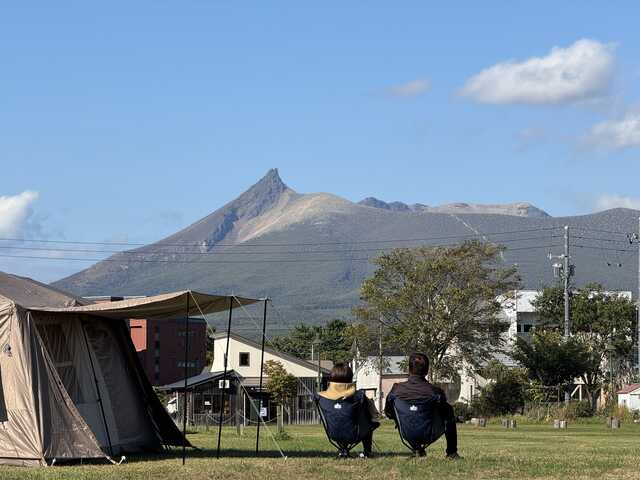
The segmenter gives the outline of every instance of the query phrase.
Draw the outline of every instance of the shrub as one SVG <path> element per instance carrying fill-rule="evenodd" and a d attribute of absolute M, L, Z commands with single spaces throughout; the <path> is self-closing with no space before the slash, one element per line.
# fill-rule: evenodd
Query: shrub
<path fill-rule="evenodd" d="M 633 411 L 629 410 L 626 406 L 616 405 L 618 404 L 607 403 L 598 413 L 605 417 L 615 417 L 619 418 L 624 422 L 631 423 L 636 420 L 640 417 L 640 413 L 637 411 Z"/>
<path fill-rule="evenodd" d="M 566 418 L 570 419 L 581 418 L 586 418 L 594 416 L 594 411 L 589 402 L 587 401 L 571 401 L 565 408 L 565 414 Z"/>
<path fill-rule="evenodd" d="M 473 417 L 473 412 L 470 405 L 466 403 L 462 402 L 456 402 L 453 406 L 454 413 L 455 417 L 458 422 L 463 423 L 469 420 Z"/>

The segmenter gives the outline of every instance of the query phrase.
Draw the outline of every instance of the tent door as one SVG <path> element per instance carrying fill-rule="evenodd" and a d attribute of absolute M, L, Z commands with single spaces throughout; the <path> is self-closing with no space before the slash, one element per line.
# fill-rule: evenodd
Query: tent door
<path fill-rule="evenodd" d="M 111 409 L 107 408 L 109 399 L 104 396 L 105 386 L 98 364 L 86 339 L 84 329 L 79 319 L 63 319 L 52 317 L 40 317 L 37 321 L 37 328 L 65 388 L 77 409 L 91 429 L 102 449 L 108 451 L 107 425 L 112 443 L 117 442 L 117 434 L 113 420 L 110 416 Z M 98 380 L 98 386 L 105 409 L 106 426 L 98 400 L 98 392 L 95 380 L 96 376 Z M 94 370 L 91 365 L 93 360 Z"/>
<path fill-rule="evenodd" d="M 78 405 L 78 408 L 83 416 L 92 427 L 102 448 L 108 451 L 109 447 L 120 444 L 116 421 L 113 414 L 113 410 L 108 390 L 100 363 L 91 344 L 89 337 L 90 330 L 86 323 L 82 322 L 81 326 L 85 347 L 87 354 L 88 366 L 92 377 L 94 397 L 90 404 Z"/>

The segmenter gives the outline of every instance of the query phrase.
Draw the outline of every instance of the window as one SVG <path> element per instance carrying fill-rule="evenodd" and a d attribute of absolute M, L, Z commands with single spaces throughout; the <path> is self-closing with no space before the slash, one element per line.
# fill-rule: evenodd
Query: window
<path fill-rule="evenodd" d="M 187 368 L 195 368 L 197 364 L 195 363 L 197 362 L 187 362 L 186 365 Z M 177 363 L 177 365 L 178 367 L 183 368 L 185 367 L 185 362 L 183 361 L 181 361 Z"/>
<path fill-rule="evenodd" d="M 249 367 L 250 365 L 250 354 L 247 352 L 240 352 L 239 355 L 239 366 L 242 367 Z"/>
<path fill-rule="evenodd" d="M 523 326 L 523 331 L 526 333 L 530 332 L 530 330 L 531 330 L 533 326 L 528 324 L 524 325 Z"/>

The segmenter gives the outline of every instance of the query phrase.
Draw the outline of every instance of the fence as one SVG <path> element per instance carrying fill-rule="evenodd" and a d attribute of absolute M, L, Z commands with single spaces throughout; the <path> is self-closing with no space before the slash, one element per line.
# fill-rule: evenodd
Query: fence
<path fill-rule="evenodd" d="M 316 408 L 309 409 L 285 408 L 283 414 L 283 420 L 285 425 L 313 425 L 319 423 L 319 417 Z M 219 425 L 219 413 L 197 413 L 188 415 L 187 420 L 188 427 L 208 430 Z M 237 421 L 234 415 L 224 415 L 222 422 L 223 426 L 235 426 L 237 422 L 241 423 L 246 426 L 251 425 L 255 425 L 256 421 L 252 421 L 250 418 L 244 417 L 239 412 L 239 417 Z M 183 418 L 182 413 L 173 416 L 174 421 L 181 429 Z M 264 419 L 267 423 L 276 422 L 276 417 L 268 419 Z"/>

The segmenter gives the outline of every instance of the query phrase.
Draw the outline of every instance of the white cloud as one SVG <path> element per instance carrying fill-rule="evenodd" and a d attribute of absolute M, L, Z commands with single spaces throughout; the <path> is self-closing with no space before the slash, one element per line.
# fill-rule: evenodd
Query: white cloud
<path fill-rule="evenodd" d="M 30 223 L 33 214 L 32 205 L 38 197 L 38 193 L 33 191 L 25 191 L 20 194 L 12 196 L 0 196 L 0 237 L 22 237 L 32 226 Z"/>
<path fill-rule="evenodd" d="M 640 198 L 634 197 L 616 195 L 606 194 L 602 194 L 597 198 L 595 207 L 596 211 L 601 211 L 616 208 L 623 208 L 640 210 Z"/>
<path fill-rule="evenodd" d="M 640 147 L 640 111 L 633 113 L 629 113 L 620 119 L 605 121 L 594 125 L 584 138 L 584 144 L 592 146 L 613 149 L 621 149 L 633 147 Z"/>
<path fill-rule="evenodd" d="M 459 94 L 483 103 L 504 104 L 516 103 L 523 104 L 563 104 L 598 98 L 606 94 L 612 78 L 614 66 L 613 47 L 590 39 L 582 39 L 565 48 L 554 47 L 547 56 L 533 57 L 523 61 L 506 61 L 487 68 L 468 80 Z"/>
<path fill-rule="evenodd" d="M 428 91 L 431 85 L 430 81 L 426 79 L 417 79 L 401 84 L 393 85 L 387 88 L 386 90 L 388 94 L 397 97 L 413 97 L 418 96 Z"/>

